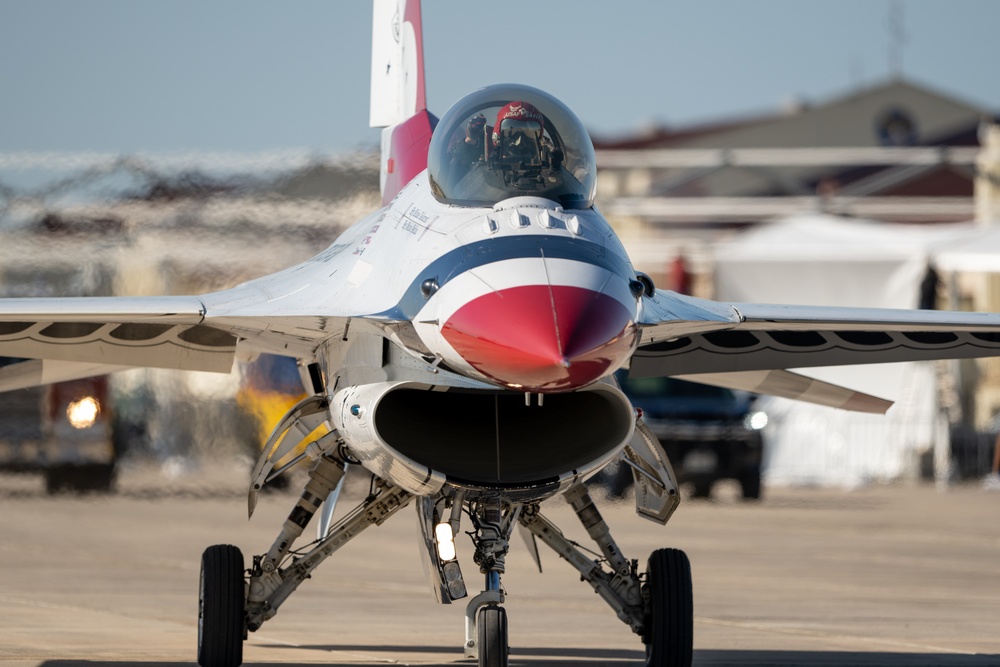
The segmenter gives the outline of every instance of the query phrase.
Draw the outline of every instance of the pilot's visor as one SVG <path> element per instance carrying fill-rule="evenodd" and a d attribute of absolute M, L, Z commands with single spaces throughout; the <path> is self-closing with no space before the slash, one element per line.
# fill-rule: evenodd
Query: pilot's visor
<path fill-rule="evenodd" d="M 541 129 L 541 125 L 536 121 L 530 121 L 511 119 L 507 119 L 501 122 L 501 127 L 503 131 L 511 133 L 520 132 L 539 132 Z"/>

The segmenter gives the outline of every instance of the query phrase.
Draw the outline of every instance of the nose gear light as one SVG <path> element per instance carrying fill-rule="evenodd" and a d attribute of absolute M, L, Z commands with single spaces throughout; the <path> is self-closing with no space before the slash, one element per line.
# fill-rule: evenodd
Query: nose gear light
<path fill-rule="evenodd" d="M 443 561 L 453 561 L 456 557 L 456 549 L 452 529 L 449 523 L 439 523 L 435 528 L 435 534 L 437 545 L 439 558 Z"/>

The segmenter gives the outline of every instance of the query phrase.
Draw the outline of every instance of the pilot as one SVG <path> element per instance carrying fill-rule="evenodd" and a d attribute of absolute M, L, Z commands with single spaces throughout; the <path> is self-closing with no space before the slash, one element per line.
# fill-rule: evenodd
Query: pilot
<path fill-rule="evenodd" d="M 480 113 L 471 118 L 466 125 L 465 137 L 460 141 L 455 143 L 450 150 L 453 162 L 467 165 L 477 161 L 483 161 L 486 155 L 485 146 L 487 133 L 486 120 L 484 114 Z"/>
<path fill-rule="evenodd" d="M 491 129 L 486 124 L 486 117 L 480 113 L 472 117 L 466 125 L 465 136 L 460 139 L 454 141 L 448 150 L 449 159 L 448 164 L 448 172 L 454 182 L 458 182 L 476 163 L 483 163 L 486 159 L 488 144 L 486 139 Z"/>
<path fill-rule="evenodd" d="M 492 145 L 500 159 L 516 159 L 528 162 L 535 162 L 541 160 L 543 141 L 544 116 L 535 106 L 522 101 L 513 101 L 500 108 L 492 133 Z"/>

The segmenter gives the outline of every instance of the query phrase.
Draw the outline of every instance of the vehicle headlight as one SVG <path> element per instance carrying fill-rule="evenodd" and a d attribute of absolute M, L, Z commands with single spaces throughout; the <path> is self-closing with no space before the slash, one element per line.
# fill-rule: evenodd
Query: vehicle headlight
<path fill-rule="evenodd" d="M 759 431 L 766 427 L 768 423 L 768 417 L 766 413 L 762 411 L 758 411 L 751 413 L 745 418 L 744 423 L 745 427 L 749 430 Z"/>
<path fill-rule="evenodd" d="M 67 417 L 70 423 L 74 428 L 81 429 L 89 428 L 94 425 L 100 413 L 100 404 L 96 398 L 88 396 L 69 404 L 66 411 Z"/>

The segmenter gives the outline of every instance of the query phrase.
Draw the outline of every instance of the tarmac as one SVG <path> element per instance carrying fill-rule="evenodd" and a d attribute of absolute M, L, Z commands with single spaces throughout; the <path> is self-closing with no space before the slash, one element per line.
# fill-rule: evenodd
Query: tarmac
<path fill-rule="evenodd" d="M 766 488 L 761 503 L 743 503 L 734 487 L 717 488 L 713 500 L 686 499 L 665 528 L 636 516 L 631 503 L 597 501 L 625 555 L 643 562 L 652 550 L 666 545 L 686 550 L 692 562 L 695 594 L 694 665 L 860 666 L 1000 666 L 1000 494 L 970 483 L 939 492 L 932 484 L 893 484 L 854 489 Z M 197 591 L 200 553 L 208 544 L 225 543 L 239 545 L 247 559 L 268 549 L 296 497 L 291 490 L 264 495 L 251 522 L 246 519 L 245 462 L 188 467 L 127 466 L 122 472 L 116 495 L 47 497 L 40 478 L 0 475 L 0 667 L 112 667 L 137 664 L 164 667 L 195 664 Z M 408 507 L 380 527 L 370 529 L 331 557 L 243 647 L 247 665 L 469 665 L 462 655 L 464 604 L 437 605 L 427 587 L 419 561 L 415 512 Z M 642 666 L 643 646 L 567 564 L 541 546 L 544 572 L 540 574 L 519 539 L 514 537 L 503 583 L 506 590 L 512 664 L 538 667 L 574 665 Z M 584 545 L 587 535 L 564 502 L 557 499 L 543 504 L 543 512 Z M 470 590 L 481 582 L 466 545 L 459 553 Z M 339 515 L 363 494 L 362 479 L 343 498 Z"/>

